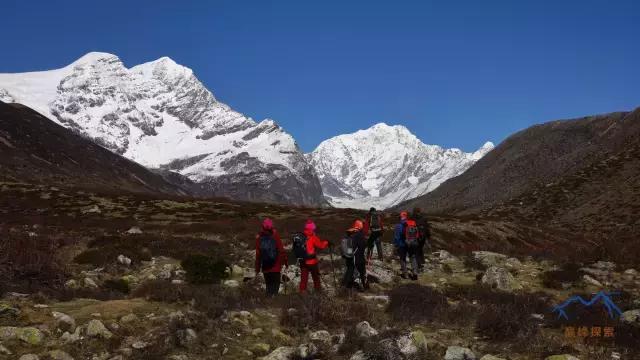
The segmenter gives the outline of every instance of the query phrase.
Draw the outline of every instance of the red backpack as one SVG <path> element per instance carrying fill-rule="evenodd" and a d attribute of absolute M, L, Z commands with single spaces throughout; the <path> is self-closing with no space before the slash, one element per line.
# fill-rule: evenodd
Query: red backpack
<path fill-rule="evenodd" d="M 405 224 L 404 232 L 405 242 L 409 248 L 413 248 L 418 247 L 418 241 L 420 234 L 417 224 L 414 220 L 407 220 Z"/>

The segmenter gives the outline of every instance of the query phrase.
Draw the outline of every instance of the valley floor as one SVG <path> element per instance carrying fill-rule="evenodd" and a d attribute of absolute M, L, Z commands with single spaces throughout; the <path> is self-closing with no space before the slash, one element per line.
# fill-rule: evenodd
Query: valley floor
<path fill-rule="evenodd" d="M 317 222 L 319 235 L 336 244 L 352 221 L 365 213 L 346 209 L 318 209 L 207 200 L 96 193 L 29 184 L 0 183 L 0 359 L 268 359 L 553 359 L 640 359 L 640 276 L 632 265 L 598 261 L 576 237 L 559 229 L 543 229 L 496 218 L 432 216 L 433 237 L 426 268 L 417 281 L 400 279 L 388 230 L 384 237 L 386 261 L 373 260 L 368 268 L 371 288 L 365 292 L 343 290 L 339 285 L 344 266 L 335 246 L 320 255 L 323 291 L 300 296 L 297 291 L 300 275 L 297 266 L 289 266 L 279 297 L 264 298 L 262 276 L 253 273 L 255 237 L 261 219 L 270 216 L 286 242 L 310 218 Z M 604 301 L 589 307 L 573 304 L 564 309 L 570 319 L 562 319 L 553 307 L 578 294 L 588 300 L 602 289 L 618 292 L 609 296 L 624 315 L 610 318 Z M 393 224 L 395 214 L 386 214 L 386 224 Z"/>

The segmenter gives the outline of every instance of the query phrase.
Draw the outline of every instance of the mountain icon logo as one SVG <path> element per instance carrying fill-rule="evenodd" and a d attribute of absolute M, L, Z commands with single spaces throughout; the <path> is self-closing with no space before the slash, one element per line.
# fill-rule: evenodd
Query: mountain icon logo
<path fill-rule="evenodd" d="M 622 312 L 612 299 L 611 296 L 618 295 L 620 292 L 608 292 L 600 291 L 588 301 L 579 295 L 573 296 L 562 303 L 553 307 L 552 312 L 558 312 L 558 318 L 564 318 L 568 320 L 569 318 L 566 312 L 567 307 L 574 303 L 579 303 L 586 307 L 590 307 L 602 303 L 607 310 L 610 318 L 614 319 L 620 316 Z"/>

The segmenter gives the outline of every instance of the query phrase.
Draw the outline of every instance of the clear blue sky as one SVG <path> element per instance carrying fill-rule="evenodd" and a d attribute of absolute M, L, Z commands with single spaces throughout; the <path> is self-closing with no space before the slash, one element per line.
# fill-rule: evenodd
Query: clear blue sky
<path fill-rule="evenodd" d="M 255 119 L 273 118 L 295 137 L 304 151 L 309 151 L 326 138 L 381 122 L 404 124 L 425 142 L 472 151 L 487 140 L 498 142 L 516 130 L 548 120 L 630 109 L 640 106 L 640 1 L 477 1 L 263 1 L 141 1 L 28 1 L 2 0 L 0 73 L 62 67 L 90 50 L 116 53 L 128 67 L 166 55 L 191 68 L 219 99 Z"/>

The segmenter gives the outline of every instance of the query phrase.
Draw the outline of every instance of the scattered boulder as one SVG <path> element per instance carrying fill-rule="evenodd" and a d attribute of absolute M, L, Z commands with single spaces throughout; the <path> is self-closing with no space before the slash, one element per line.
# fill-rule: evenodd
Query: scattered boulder
<path fill-rule="evenodd" d="M 330 344 L 332 341 L 332 337 L 330 333 L 328 331 L 324 330 L 319 330 L 321 331 L 317 331 L 310 333 L 309 338 L 313 341 L 322 342 L 320 343 Z"/>
<path fill-rule="evenodd" d="M 84 208 L 81 212 L 82 212 L 82 214 L 99 214 L 101 213 L 101 209 L 96 205 L 95 205 Z"/>
<path fill-rule="evenodd" d="M 446 262 L 455 261 L 459 259 L 453 255 L 449 252 L 443 249 L 433 253 L 438 257 L 438 259 L 442 262 Z"/>
<path fill-rule="evenodd" d="M 87 336 L 92 337 L 100 337 L 106 339 L 110 339 L 113 335 L 104 325 L 100 320 L 94 319 L 89 322 L 86 330 Z"/>
<path fill-rule="evenodd" d="M 77 280 L 71 279 L 67 281 L 66 281 L 64 285 L 66 289 L 78 289 L 79 287 Z"/>
<path fill-rule="evenodd" d="M 580 359 L 574 356 L 567 354 L 563 354 L 561 355 L 553 355 L 546 358 L 544 359 L 547 360 L 580 360 Z"/>
<path fill-rule="evenodd" d="M 401 351 L 398 347 L 395 341 L 391 339 L 384 339 L 379 342 L 376 351 L 376 358 L 382 358 L 386 360 L 400 360 L 405 359 Z"/>
<path fill-rule="evenodd" d="M 239 282 L 236 280 L 225 280 L 223 284 L 224 284 L 224 286 L 231 288 L 236 288 L 240 286 Z"/>
<path fill-rule="evenodd" d="M 98 288 L 98 286 L 94 280 L 88 277 L 87 277 L 83 279 L 83 286 L 87 288 Z"/>
<path fill-rule="evenodd" d="M 479 360 L 506 360 L 506 359 L 494 356 L 495 355 L 491 355 L 487 354 L 489 355 L 485 355 Z"/>
<path fill-rule="evenodd" d="M 272 352 L 268 355 L 262 358 L 262 360 L 289 360 L 296 352 L 296 348 L 290 347 L 279 347 Z"/>
<path fill-rule="evenodd" d="M 198 338 L 197 334 L 194 329 L 188 328 L 186 329 L 178 330 L 177 333 L 177 337 L 179 345 L 188 348 L 194 345 L 196 342 Z"/>
<path fill-rule="evenodd" d="M 316 345 L 312 343 L 307 343 L 299 345 L 296 351 L 296 356 L 303 359 L 313 358 L 318 352 L 318 349 Z"/>
<path fill-rule="evenodd" d="M 20 357 L 19 360 L 39 360 L 39 357 L 37 355 L 33 354 L 25 354 Z"/>
<path fill-rule="evenodd" d="M 356 325 L 356 333 L 361 337 L 370 337 L 378 335 L 379 332 L 370 325 L 368 321 L 364 321 L 359 323 Z"/>
<path fill-rule="evenodd" d="M 73 332 L 76 327 L 75 319 L 68 315 L 63 313 L 55 311 L 51 313 L 55 320 L 56 328 L 64 332 L 68 331 Z"/>
<path fill-rule="evenodd" d="M 271 345 L 264 343 L 256 343 L 250 347 L 250 351 L 256 355 L 261 356 L 268 354 L 271 349 Z"/>
<path fill-rule="evenodd" d="M 504 264 L 508 257 L 506 255 L 498 253 L 487 251 L 474 251 L 472 253 L 473 259 L 488 268 L 490 267 L 502 265 Z"/>
<path fill-rule="evenodd" d="M 35 346 L 39 345 L 43 342 L 45 335 L 39 329 L 32 327 L 26 327 L 24 328 L 18 328 L 16 333 L 16 337 L 23 342 Z"/>
<path fill-rule="evenodd" d="M 13 318 L 18 316 L 20 314 L 20 310 L 16 308 L 11 306 L 10 304 L 4 303 L 0 303 L 0 317 L 9 317 Z"/>
<path fill-rule="evenodd" d="M 350 360 L 368 360 L 368 358 L 365 353 L 361 350 L 359 350 L 350 357 Z"/>
<path fill-rule="evenodd" d="M 8 355 L 12 355 L 13 353 L 7 348 L 4 345 L 0 344 L 0 354 Z"/>
<path fill-rule="evenodd" d="M 584 276 L 583 274 L 583 281 L 588 284 L 593 286 L 602 288 L 603 286 L 603 284 L 589 275 L 585 274 Z"/>
<path fill-rule="evenodd" d="M 60 338 L 60 340 L 64 343 L 74 343 L 80 340 L 81 340 L 81 327 L 76 327 L 74 332 L 73 333 L 65 332 Z"/>
<path fill-rule="evenodd" d="M 134 226 L 127 230 L 125 233 L 131 235 L 138 235 L 143 233 L 143 231 L 138 227 Z"/>
<path fill-rule="evenodd" d="M 120 318 L 120 323 L 123 324 L 127 324 L 136 322 L 139 320 L 138 316 L 132 313 L 131 314 L 125 315 Z"/>
<path fill-rule="evenodd" d="M 119 254 L 117 258 L 117 262 L 122 265 L 126 266 L 130 266 L 132 262 L 132 260 L 124 255 L 123 254 Z"/>
<path fill-rule="evenodd" d="M 517 258 L 513 258 L 513 257 L 505 260 L 504 265 L 507 269 L 512 270 L 519 270 L 523 268 L 523 264 Z"/>
<path fill-rule="evenodd" d="M 640 309 L 635 309 L 637 310 L 630 310 L 623 313 L 620 318 L 621 321 L 628 324 L 640 326 Z"/>
<path fill-rule="evenodd" d="M 52 350 L 47 353 L 48 357 L 52 360 L 74 360 L 74 358 L 67 353 L 63 351 L 59 350 Z"/>
<path fill-rule="evenodd" d="M 410 355 L 414 354 L 418 352 L 418 348 L 415 345 L 412 339 L 410 334 L 406 334 L 408 335 L 404 335 L 397 339 L 397 345 L 403 355 Z"/>
<path fill-rule="evenodd" d="M 512 274 L 505 268 L 494 266 L 488 268 L 482 277 L 481 282 L 496 289 L 509 292 L 520 288 L 520 285 L 516 281 Z"/>
<path fill-rule="evenodd" d="M 449 346 L 446 351 L 444 359 L 447 360 L 476 360 L 477 358 L 475 354 L 469 349 L 464 347 L 458 346 Z"/>

